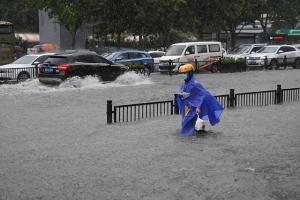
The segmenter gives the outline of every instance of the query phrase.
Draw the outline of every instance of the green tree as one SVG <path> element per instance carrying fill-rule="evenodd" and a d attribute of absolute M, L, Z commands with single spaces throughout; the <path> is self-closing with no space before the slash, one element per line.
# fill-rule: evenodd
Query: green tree
<path fill-rule="evenodd" d="M 15 30 L 18 32 L 38 32 L 38 12 L 35 8 L 28 6 L 27 5 L 25 1 L 11 0 L 0 0 L 0 6 L 1 10 L 0 15 L 0 20 L 8 21 L 14 24 Z"/>

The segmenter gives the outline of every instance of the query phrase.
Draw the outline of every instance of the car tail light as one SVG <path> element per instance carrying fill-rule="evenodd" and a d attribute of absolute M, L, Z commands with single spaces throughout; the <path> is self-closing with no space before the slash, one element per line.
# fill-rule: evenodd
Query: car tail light
<path fill-rule="evenodd" d="M 69 70 L 70 66 L 70 64 L 62 64 L 58 65 L 58 70 L 61 72 L 67 72 Z"/>

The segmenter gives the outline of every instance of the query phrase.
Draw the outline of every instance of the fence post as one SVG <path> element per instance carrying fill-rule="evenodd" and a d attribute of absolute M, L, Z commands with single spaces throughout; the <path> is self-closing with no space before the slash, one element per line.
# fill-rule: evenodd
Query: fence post
<path fill-rule="evenodd" d="M 172 62 L 171 58 L 168 62 L 169 64 L 169 75 L 172 75 Z"/>
<path fill-rule="evenodd" d="M 112 108 L 112 100 L 107 100 L 107 124 L 112 124 L 112 113 L 113 115 Z"/>
<path fill-rule="evenodd" d="M 233 108 L 235 105 L 235 96 L 234 89 L 230 89 L 229 100 L 229 107 Z"/>
<path fill-rule="evenodd" d="M 265 56 L 264 61 L 264 65 L 265 69 L 268 69 L 268 60 L 267 56 Z"/>
<path fill-rule="evenodd" d="M 36 79 L 38 76 L 38 65 L 35 65 L 35 71 L 36 69 L 35 73 Z"/>
<path fill-rule="evenodd" d="M 177 101 L 177 94 L 174 94 L 174 114 L 179 114 L 179 109 Z M 173 108 L 172 107 L 172 109 L 173 109 Z"/>
<path fill-rule="evenodd" d="M 285 54 L 283 61 L 283 64 L 285 70 L 287 66 L 287 58 Z"/>
<path fill-rule="evenodd" d="M 275 103 L 277 104 L 281 104 L 283 100 L 282 95 L 283 97 L 283 92 L 282 91 L 280 83 L 279 85 L 278 83 L 275 97 Z"/>
<path fill-rule="evenodd" d="M 196 58 L 195 60 L 195 70 L 197 73 L 198 69 L 198 62 Z"/>

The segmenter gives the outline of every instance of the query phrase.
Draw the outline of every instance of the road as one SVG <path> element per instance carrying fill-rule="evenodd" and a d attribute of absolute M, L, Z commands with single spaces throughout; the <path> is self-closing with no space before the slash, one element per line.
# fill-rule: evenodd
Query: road
<path fill-rule="evenodd" d="M 206 200 L 210 199 L 279 200 L 283 199 L 294 200 L 300 199 L 300 136 L 299 132 L 300 102 L 260 107 L 248 107 L 224 110 L 220 124 L 214 127 L 208 127 L 208 133 L 191 137 L 183 137 L 179 135 L 180 116 L 161 117 L 130 123 L 123 123 L 111 125 L 106 125 L 106 100 L 111 99 L 114 105 L 172 99 L 174 94 L 178 89 L 184 76 L 180 75 L 173 76 L 153 74 L 148 78 L 129 73 L 112 83 L 99 83 L 96 78 L 89 77 L 83 80 L 75 78 L 57 87 L 49 87 L 41 85 L 35 80 L 15 85 L 0 85 L 0 200 L 55 199 L 59 200 L 80 199 L 88 200 L 105 199 L 152 200 L 163 199 L 189 199 Z M 277 84 L 281 84 L 283 88 L 300 87 L 300 70 L 289 69 L 274 71 L 253 71 L 238 73 L 197 74 L 196 78 L 214 94 L 228 94 L 230 88 L 243 92 L 275 89 Z"/>

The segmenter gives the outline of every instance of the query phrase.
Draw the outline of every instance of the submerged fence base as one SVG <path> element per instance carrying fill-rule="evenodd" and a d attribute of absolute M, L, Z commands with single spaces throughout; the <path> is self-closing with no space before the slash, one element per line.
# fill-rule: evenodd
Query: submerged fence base
<path fill-rule="evenodd" d="M 179 114 L 179 112 L 176 100 L 176 94 L 174 100 L 132 104 L 113 106 L 112 100 L 107 100 L 107 123 L 109 124 L 119 122 L 130 122 L 139 120 L 143 119 L 176 114 Z M 215 96 L 221 105 L 225 108 L 230 108 L 246 106 L 261 106 L 286 103 L 284 102 L 300 101 L 300 88 L 296 88 L 282 89 L 281 85 L 277 85 L 276 90 L 263 91 L 242 93 L 235 93 L 235 89 L 230 89 L 230 93 L 225 95 L 219 95 Z"/>

